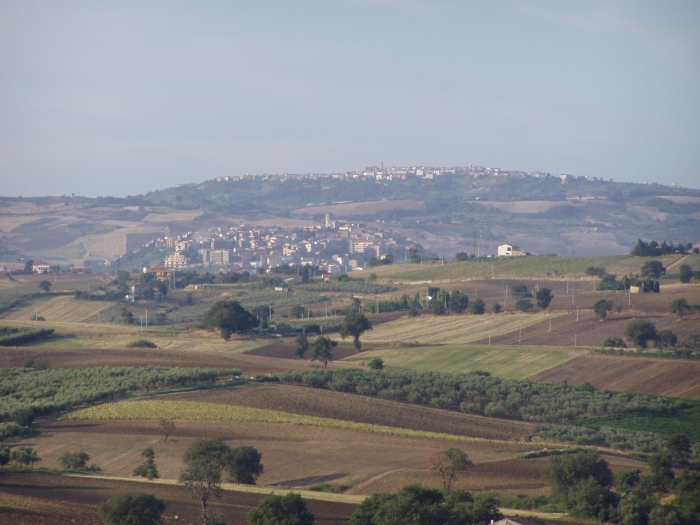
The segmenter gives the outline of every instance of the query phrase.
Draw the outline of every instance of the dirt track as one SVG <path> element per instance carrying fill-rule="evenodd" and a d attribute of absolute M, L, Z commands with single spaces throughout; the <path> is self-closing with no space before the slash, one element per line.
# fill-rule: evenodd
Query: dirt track
<path fill-rule="evenodd" d="M 612 356 L 593 354 L 579 357 L 564 364 L 534 376 L 532 381 L 556 383 L 567 382 L 571 385 L 580 385 L 587 381 L 598 388 L 621 391 L 679 397 L 690 399 L 700 400 L 700 363 L 686 360 L 654 358 Z"/>
<path fill-rule="evenodd" d="M 0 523 L 51 525 L 76 524 L 103 525 L 97 514 L 97 506 L 110 497 L 118 493 L 136 490 L 147 492 L 165 500 L 167 504 L 165 515 L 167 523 L 194 524 L 200 508 L 183 486 L 165 485 L 43 474 L 25 473 L 5 473 L 0 480 Z M 222 512 L 228 524 L 246 524 L 245 514 L 249 509 L 257 507 L 262 495 L 223 490 L 221 500 L 211 500 L 210 506 Z M 356 507 L 351 504 L 307 500 L 307 507 L 316 515 L 316 522 L 321 524 L 346 523 Z M 177 512 L 179 519 L 173 519 Z M 21 511 L 15 507 L 25 507 Z"/>

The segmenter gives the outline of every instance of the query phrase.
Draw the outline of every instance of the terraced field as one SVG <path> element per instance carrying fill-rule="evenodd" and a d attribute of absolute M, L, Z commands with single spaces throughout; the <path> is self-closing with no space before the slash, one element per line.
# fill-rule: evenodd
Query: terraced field
<path fill-rule="evenodd" d="M 447 345 L 427 347 L 406 347 L 369 351 L 344 359 L 343 362 L 362 364 L 377 356 L 383 360 L 386 367 L 406 368 L 411 370 L 456 373 L 462 373 L 478 371 L 486 371 L 495 376 L 507 379 L 527 379 L 534 375 L 558 366 L 587 353 L 587 350 L 578 350 L 571 348 L 512 346 L 464 346 Z"/>
<path fill-rule="evenodd" d="M 58 296 L 42 300 L 33 301 L 30 305 L 14 310 L 8 312 L 3 315 L 1 319 L 16 320 L 33 320 L 35 315 L 44 317 L 47 322 L 84 322 L 88 320 L 98 321 L 98 313 L 110 308 L 114 305 L 110 302 L 92 301 L 80 301 L 71 296 Z"/>
<path fill-rule="evenodd" d="M 415 318 L 405 317 L 383 324 L 364 334 L 362 338 L 362 342 L 373 343 L 399 342 L 425 344 L 466 344 L 488 338 L 489 334 L 493 337 L 509 333 L 524 328 L 549 321 L 550 314 L 514 314 L 510 315 L 488 315 L 480 316 L 466 315 L 439 317 L 429 316 L 423 316 Z"/>

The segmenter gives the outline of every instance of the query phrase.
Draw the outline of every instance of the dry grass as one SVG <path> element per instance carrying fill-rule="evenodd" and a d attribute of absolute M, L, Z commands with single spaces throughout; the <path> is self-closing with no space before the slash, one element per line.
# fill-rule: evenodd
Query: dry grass
<path fill-rule="evenodd" d="M 362 340 L 367 343 L 400 342 L 427 344 L 465 344 L 481 340 L 490 333 L 492 337 L 512 332 L 533 325 L 548 322 L 550 314 L 514 314 L 512 315 L 462 315 L 439 317 L 428 315 L 415 318 L 405 317 L 378 326 L 371 331 L 364 334 Z"/>
<path fill-rule="evenodd" d="M 409 200 L 384 200 L 380 201 L 358 202 L 339 204 L 312 206 L 301 208 L 294 210 L 294 214 L 299 214 L 304 213 L 308 215 L 323 213 L 330 213 L 336 216 L 341 217 L 356 215 L 370 215 L 382 211 L 394 209 L 410 209 L 419 210 L 423 208 L 425 204 L 421 201 Z"/>
<path fill-rule="evenodd" d="M 98 313 L 112 307 L 112 303 L 97 301 L 80 301 L 70 296 L 58 296 L 42 300 L 33 301 L 31 305 L 21 308 L 9 311 L 2 316 L 3 319 L 12 320 L 32 320 L 37 316 L 43 316 L 47 322 L 59 322 L 80 323 L 94 318 L 96 321 Z"/>

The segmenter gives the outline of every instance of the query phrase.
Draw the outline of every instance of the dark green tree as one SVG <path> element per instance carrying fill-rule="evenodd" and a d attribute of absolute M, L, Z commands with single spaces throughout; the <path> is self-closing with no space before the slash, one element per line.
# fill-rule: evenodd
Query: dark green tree
<path fill-rule="evenodd" d="M 625 328 L 624 335 L 638 348 L 642 349 L 647 348 L 648 341 L 654 341 L 657 337 L 656 326 L 650 322 L 639 319 L 628 324 Z"/>
<path fill-rule="evenodd" d="M 450 312 L 460 314 L 465 312 L 469 305 L 469 299 L 467 295 L 459 291 L 455 290 L 450 294 L 448 306 Z"/>
<path fill-rule="evenodd" d="M 0 446 L 0 468 L 2 468 L 7 465 L 10 461 L 11 457 L 11 451 L 9 447 L 7 446 Z"/>
<path fill-rule="evenodd" d="M 535 297 L 538 307 L 542 309 L 547 309 L 553 299 L 553 295 L 550 289 L 546 288 L 542 288 L 536 292 Z"/>
<path fill-rule="evenodd" d="M 64 469 L 69 470 L 87 470 L 87 463 L 90 459 L 90 455 L 83 451 L 78 452 L 67 452 L 60 457 L 58 461 Z"/>
<path fill-rule="evenodd" d="M 476 298 L 470 303 L 469 308 L 470 312 L 474 315 L 483 315 L 485 312 L 485 304 L 483 300 L 479 298 Z"/>
<path fill-rule="evenodd" d="M 160 478 L 155 459 L 155 453 L 154 449 L 149 447 L 144 450 L 141 455 L 145 458 L 144 462 L 136 467 L 133 471 L 133 476 L 144 477 L 150 480 Z"/>
<path fill-rule="evenodd" d="M 41 289 L 42 290 L 47 293 L 50 291 L 52 284 L 51 282 L 47 280 L 44 280 L 40 282 L 39 286 Z"/>
<path fill-rule="evenodd" d="M 457 252 L 455 256 L 456 261 L 460 262 L 465 261 L 467 261 L 469 258 L 468 254 L 465 252 Z"/>
<path fill-rule="evenodd" d="M 492 305 L 492 310 L 494 314 L 498 314 L 502 311 L 502 307 L 499 302 L 494 302 Z"/>
<path fill-rule="evenodd" d="M 30 427 L 34 421 L 36 414 L 33 408 L 29 407 L 25 407 L 17 410 L 12 413 L 12 418 L 14 422 L 21 426 Z"/>
<path fill-rule="evenodd" d="M 642 277 L 651 277 L 657 279 L 662 275 L 666 273 L 666 269 L 661 261 L 653 260 L 651 261 L 646 261 L 642 266 L 640 270 Z"/>
<path fill-rule="evenodd" d="M 361 348 L 360 337 L 365 331 L 372 330 L 372 325 L 368 318 L 363 314 L 355 312 L 346 315 L 341 325 L 340 330 L 341 339 L 345 340 L 349 336 L 353 337 L 353 346 L 359 351 Z"/>
<path fill-rule="evenodd" d="M 593 310 L 595 314 L 601 321 L 605 319 L 609 311 L 612 311 L 613 307 L 613 301 L 602 299 L 596 302 L 593 307 Z"/>
<path fill-rule="evenodd" d="M 139 492 L 130 492 L 117 495 L 106 501 L 99 509 L 99 514 L 107 525 L 158 525 L 162 523 L 162 515 L 165 510 L 166 506 L 165 502 L 152 495 Z"/>
<path fill-rule="evenodd" d="M 685 298 L 674 299 L 670 304 L 670 312 L 676 315 L 682 320 L 684 316 L 692 311 L 692 307 Z"/>
<path fill-rule="evenodd" d="M 671 331 L 672 330 L 661 330 L 657 333 L 657 337 L 654 341 L 654 346 L 657 348 L 663 348 L 674 347 L 677 343 L 678 339 L 676 334 Z"/>
<path fill-rule="evenodd" d="M 528 298 L 521 297 L 516 300 L 515 304 L 515 308 L 520 311 L 525 312 L 529 311 L 532 307 L 532 303 L 530 299 Z"/>
<path fill-rule="evenodd" d="M 325 336 L 318 336 L 310 346 L 310 359 L 313 361 L 321 361 L 326 368 L 328 362 L 333 359 L 332 350 L 338 343 Z"/>
<path fill-rule="evenodd" d="M 641 469 L 635 469 L 627 471 L 623 471 L 618 474 L 616 478 L 616 487 L 619 492 L 624 493 L 629 493 L 640 483 L 640 477 Z"/>
<path fill-rule="evenodd" d="M 263 473 L 263 464 L 261 463 L 262 455 L 258 450 L 251 446 L 241 446 L 231 450 L 226 461 L 226 469 L 229 474 L 229 481 L 240 484 L 255 485 L 257 477 Z"/>
<path fill-rule="evenodd" d="M 674 463 L 684 465 L 688 463 L 692 454 L 692 445 L 690 440 L 687 435 L 678 433 L 668 439 L 666 446 L 670 459 Z"/>
<path fill-rule="evenodd" d="M 295 342 L 296 344 L 294 354 L 296 358 L 302 359 L 308 350 L 309 348 L 309 342 L 307 337 L 303 332 L 297 335 Z"/>
<path fill-rule="evenodd" d="M 650 455 L 648 462 L 649 470 L 649 475 L 642 478 L 641 484 L 642 488 L 652 491 L 668 492 L 672 486 L 675 478 L 674 472 L 672 468 L 671 455 L 667 452 Z"/>
<path fill-rule="evenodd" d="M 586 451 L 573 454 L 552 457 L 546 470 L 545 475 L 552 485 L 552 494 L 554 498 L 560 501 L 569 508 L 573 508 L 577 503 L 577 490 L 580 484 L 591 479 L 601 487 L 607 489 L 613 485 L 613 474 L 605 460 L 601 458 L 597 452 L 591 451 Z"/>
<path fill-rule="evenodd" d="M 247 522 L 251 525 L 312 525 L 314 522 L 314 515 L 308 510 L 304 501 L 298 493 L 290 492 L 283 496 L 273 494 L 265 497 L 261 500 L 258 507 L 249 511 L 246 516 Z"/>
<path fill-rule="evenodd" d="M 692 280 L 693 274 L 692 267 L 687 264 L 681 264 L 680 267 L 680 283 L 688 283 Z"/>
<path fill-rule="evenodd" d="M 134 317 L 132 312 L 128 310 L 129 309 L 125 306 L 124 305 L 121 312 L 121 316 L 125 323 L 130 325 L 134 323 Z"/>
<path fill-rule="evenodd" d="M 289 312 L 290 317 L 298 319 L 303 318 L 305 313 L 305 309 L 300 305 L 294 305 L 290 310 L 290 314 Z"/>
<path fill-rule="evenodd" d="M 220 497 L 221 472 L 225 467 L 232 449 L 220 439 L 212 439 L 198 438 L 186 451 L 183 456 L 184 466 L 178 481 L 188 487 L 194 498 L 201 502 L 201 516 L 203 523 L 209 523 L 211 519 L 211 513 L 207 505 L 212 496 L 218 498 Z"/>
<path fill-rule="evenodd" d="M 368 364 L 369 368 L 373 370 L 383 370 L 384 366 L 383 360 L 382 359 L 377 357 L 370 360 Z"/>
<path fill-rule="evenodd" d="M 216 302 L 204 316 L 202 323 L 206 328 L 216 328 L 220 329 L 221 336 L 227 341 L 233 333 L 250 330 L 258 325 L 256 317 L 240 305 L 237 301 L 226 300 Z"/>
<path fill-rule="evenodd" d="M 528 290 L 527 286 L 522 283 L 517 283 L 510 286 L 512 295 L 516 298 L 531 298 L 532 294 Z"/>
<path fill-rule="evenodd" d="M 12 450 L 10 457 L 12 461 L 20 465 L 27 466 L 33 466 L 34 463 L 41 461 L 41 458 L 37 454 L 35 450 L 30 447 L 26 446 L 21 446 Z"/>

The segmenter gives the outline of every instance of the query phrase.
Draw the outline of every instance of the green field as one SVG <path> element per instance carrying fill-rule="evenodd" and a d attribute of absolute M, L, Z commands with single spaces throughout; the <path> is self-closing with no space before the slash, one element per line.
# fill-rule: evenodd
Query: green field
<path fill-rule="evenodd" d="M 687 435 L 691 441 L 700 442 L 700 405 L 692 408 L 675 412 L 654 413 L 652 414 L 636 413 L 596 417 L 577 420 L 574 424 L 579 426 L 596 427 L 604 426 L 639 431 L 651 432 L 670 436 L 678 433 Z"/>
<path fill-rule="evenodd" d="M 488 372 L 500 378 L 525 380 L 539 373 L 567 362 L 587 352 L 569 348 L 541 347 L 477 346 L 448 346 L 416 347 L 404 347 L 371 351 L 343 359 L 344 362 L 359 363 L 366 362 L 375 357 L 382 358 L 386 366 L 392 368 L 404 368 L 419 371 L 431 371 L 453 373 L 466 373 L 479 370 Z"/>
<path fill-rule="evenodd" d="M 485 260 L 449 263 L 444 265 L 436 264 L 429 265 L 407 264 L 400 264 L 372 270 L 381 278 L 392 278 L 410 281 L 433 280 L 446 280 L 504 278 L 586 278 L 585 271 L 587 267 L 604 267 L 608 272 L 617 274 L 638 273 L 643 263 L 649 260 L 660 260 L 667 265 L 679 256 L 668 256 L 653 258 L 642 258 L 626 255 L 622 256 L 573 257 L 540 256 L 526 257 L 504 257 Z"/>

